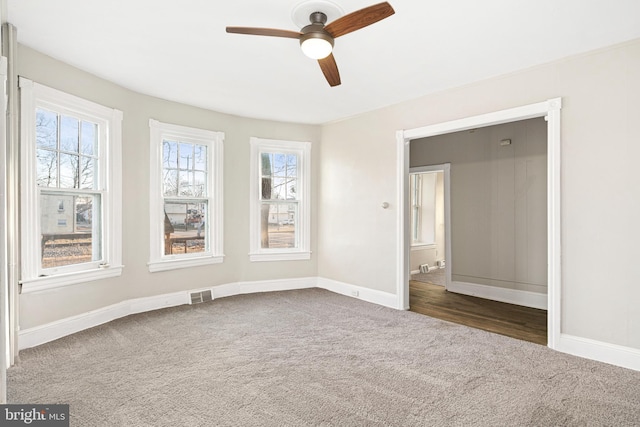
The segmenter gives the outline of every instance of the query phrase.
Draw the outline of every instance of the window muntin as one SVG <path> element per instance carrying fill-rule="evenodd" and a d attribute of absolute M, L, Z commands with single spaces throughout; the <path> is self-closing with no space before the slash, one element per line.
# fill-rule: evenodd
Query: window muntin
<path fill-rule="evenodd" d="M 21 103 L 21 149 L 22 213 L 21 221 L 22 245 L 22 291 L 27 292 L 121 275 L 121 130 L 122 112 L 38 84 L 20 77 Z"/>
<path fill-rule="evenodd" d="M 304 142 L 271 140 L 251 138 L 251 222 L 250 233 L 251 243 L 250 260 L 256 261 L 296 260 L 310 258 L 310 244 L 309 240 L 310 218 L 309 204 L 310 190 L 309 176 L 310 172 L 310 143 Z"/>
<path fill-rule="evenodd" d="M 102 194 L 98 190 L 101 181 L 98 174 L 100 134 L 99 125 L 76 117 L 36 107 L 36 155 L 37 181 L 40 203 L 41 265 L 43 275 L 64 271 L 63 267 L 92 262 L 104 262 L 102 247 L 102 231 L 99 225 L 102 214 L 101 205 Z"/>
<path fill-rule="evenodd" d="M 208 252 L 208 234 L 205 230 L 209 212 L 208 206 L 207 163 L 207 145 L 167 140 L 163 140 L 163 186 L 164 212 L 169 223 L 165 227 L 165 239 L 169 240 L 164 247 L 164 255 L 185 254 Z"/>
<path fill-rule="evenodd" d="M 151 137 L 151 256 L 149 267 L 151 272 L 222 262 L 222 151 L 223 133 L 163 123 L 150 119 Z"/>
<path fill-rule="evenodd" d="M 273 248 L 277 249 L 288 248 L 296 248 L 300 245 L 297 238 L 296 227 L 298 216 L 298 206 L 299 202 L 296 190 L 298 180 L 297 165 L 299 161 L 298 155 L 294 153 L 283 153 L 261 152 L 261 249 Z"/>

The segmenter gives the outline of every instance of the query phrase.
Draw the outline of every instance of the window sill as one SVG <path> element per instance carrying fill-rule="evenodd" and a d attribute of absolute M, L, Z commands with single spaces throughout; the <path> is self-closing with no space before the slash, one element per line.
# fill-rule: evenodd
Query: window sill
<path fill-rule="evenodd" d="M 178 269 L 223 263 L 224 255 L 216 255 L 214 256 L 205 256 L 194 258 L 176 259 L 156 261 L 152 261 L 148 263 L 149 271 L 153 273 Z"/>
<path fill-rule="evenodd" d="M 24 279 L 20 282 L 22 286 L 21 291 L 22 294 L 35 292 L 87 282 L 121 276 L 124 266 L 111 266 L 107 268 L 99 268 L 85 271 L 69 273 L 52 276 L 46 276 L 29 279 Z"/>
<path fill-rule="evenodd" d="M 303 260 L 309 260 L 311 257 L 311 252 L 307 251 L 308 252 L 289 252 L 267 253 L 250 253 L 249 256 L 251 262 L 257 262 L 280 261 Z"/>

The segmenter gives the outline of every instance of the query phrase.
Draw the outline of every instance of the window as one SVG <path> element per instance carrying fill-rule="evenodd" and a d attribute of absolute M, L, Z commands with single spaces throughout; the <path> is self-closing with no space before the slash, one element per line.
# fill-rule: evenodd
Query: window
<path fill-rule="evenodd" d="M 223 133 L 163 123 L 150 119 L 151 169 L 150 222 L 151 242 L 149 268 L 152 272 L 210 264 L 223 262 L 222 247 L 223 228 L 222 215 L 222 171 Z"/>
<path fill-rule="evenodd" d="M 435 243 L 436 209 L 435 211 L 437 174 L 436 172 L 427 172 L 425 173 L 414 173 L 410 174 L 411 223 L 411 241 L 413 246 L 424 245 L 431 245 Z"/>
<path fill-rule="evenodd" d="M 121 111 L 105 107 L 36 83 L 20 77 L 21 105 L 21 175 L 22 283 L 25 292 L 121 275 Z"/>
<path fill-rule="evenodd" d="M 301 260 L 310 259 L 310 196 L 310 143 L 304 142 L 270 140 L 258 138 L 251 138 L 251 169 L 250 240 L 250 261 Z"/>

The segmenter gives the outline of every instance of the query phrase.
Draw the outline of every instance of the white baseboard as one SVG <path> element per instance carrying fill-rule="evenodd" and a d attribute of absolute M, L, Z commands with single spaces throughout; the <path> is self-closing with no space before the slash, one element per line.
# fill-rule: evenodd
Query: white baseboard
<path fill-rule="evenodd" d="M 317 277 L 308 277 L 306 278 L 282 279 L 274 280 L 242 282 L 238 282 L 216 286 L 211 288 L 214 299 L 219 298 L 236 295 L 253 293 L 279 291 L 310 288 L 316 287 Z"/>
<path fill-rule="evenodd" d="M 640 371 L 640 350 L 632 348 L 579 337 L 565 334 L 561 334 L 555 349 L 555 350 L 581 357 L 606 363 L 638 371 Z"/>
<path fill-rule="evenodd" d="M 369 302 L 392 308 L 397 308 L 397 295 L 386 292 L 370 289 L 333 280 L 319 277 L 317 280 L 317 287 L 331 291 L 339 294 L 356 298 Z"/>
<path fill-rule="evenodd" d="M 28 329 L 19 332 L 19 349 L 26 349 L 132 314 L 190 303 L 190 294 L 195 290 L 189 290 L 168 294 L 134 299 L 122 302 L 85 313 Z M 397 309 L 397 295 L 320 277 L 303 278 L 230 283 L 209 288 L 212 292 L 213 299 L 242 294 L 310 288 L 316 287 L 376 304 Z M 565 334 L 561 334 L 554 350 L 618 366 L 640 371 L 640 350 Z M 496 295 L 483 288 L 503 289 L 482 285 L 454 282 L 456 284 L 461 284 L 463 289 L 476 294 L 484 293 L 486 298 L 497 299 Z M 514 291 L 521 295 L 514 298 L 521 302 L 513 302 L 513 295 L 508 295 L 509 302 L 522 305 L 522 299 L 531 298 L 531 292 L 526 292 L 524 298 L 521 294 L 525 291 Z"/>
<path fill-rule="evenodd" d="M 447 286 L 447 290 L 452 292 L 489 299 L 528 307 L 547 310 L 547 295 L 528 291 L 517 290 L 479 284 L 464 282 L 453 281 Z"/>
<path fill-rule="evenodd" d="M 189 292 L 183 292 L 134 299 L 125 301 L 78 315 L 31 328 L 19 331 L 19 350 L 32 347 L 61 338 L 68 335 L 132 314 L 190 303 Z"/>
<path fill-rule="evenodd" d="M 113 320 L 133 314 L 190 303 L 190 293 L 211 288 L 213 299 L 242 294 L 299 289 L 315 287 L 318 279 L 310 276 L 310 278 L 302 278 L 246 282 L 238 282 L 211 287 L 140 298 L 125 301 L 61 320 L 19 331 L 19 349 L 25 349 L 49 342 L 80 331 L 106 323 Z"/>

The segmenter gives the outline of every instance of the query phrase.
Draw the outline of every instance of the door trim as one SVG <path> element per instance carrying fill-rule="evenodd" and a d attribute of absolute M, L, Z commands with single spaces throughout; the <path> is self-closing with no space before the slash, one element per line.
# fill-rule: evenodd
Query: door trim
<path fill-rule="evenodd" d="M 561 118 L 562 98 L 555 98 L 542 102 L 421 127 L 397 131 L 397 192 L 398 196 L 396 225 L 397 233 L 397 308 L 405 310 L 409 308 L 409 246 L 410 242 L 408 210 L 406 207 L 409 199 L 409 148 L 411 140 L 461 131 L 497 125 L 544 116 L 547 121 L 547 194 L 548 280 L 547 301 L 548 347 L 556 349 L 559 344 L 561 329 L 561 165 Z M 449 252 L 447 263 L 451 260 Z"/>

